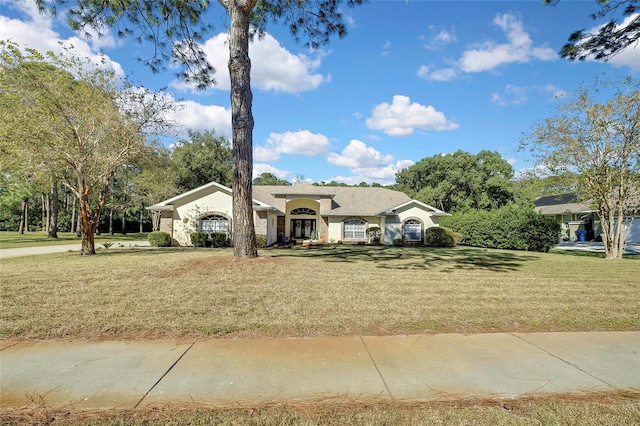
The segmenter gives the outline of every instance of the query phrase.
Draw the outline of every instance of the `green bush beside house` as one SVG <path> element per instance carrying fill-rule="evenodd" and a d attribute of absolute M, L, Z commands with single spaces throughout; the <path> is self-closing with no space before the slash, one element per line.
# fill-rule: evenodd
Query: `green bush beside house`
<path fill-rule="evenodd" d="M 161 231 L 155 231 L 148 234 L 148 240 L 151 246 L 158 247 L 169 247 L 171 244 L 171 237 L 169 233 Z"/>
<path fill-rule="evenodd" d="M 441 227 L 430 227 L 425 230 L 425 242 L 427 246 L 434 247 L 455 247 L 462 238 L 462 234 L 456 232 L 446 227 L 439 226 Z"/>
<path fill-rule="evenodd" d="M 460 243 L 469 246 L 478 247 L 546 252 L 558 242 L 559 225 L 553 218 L 542 215 L 534 211 L 531 207 L 515 204 L 510 204 L 492 211 L 474 210 L 454 213 L 451 217 L 443 218 L 440 223 L 462 234 L 463 238 Z"/>

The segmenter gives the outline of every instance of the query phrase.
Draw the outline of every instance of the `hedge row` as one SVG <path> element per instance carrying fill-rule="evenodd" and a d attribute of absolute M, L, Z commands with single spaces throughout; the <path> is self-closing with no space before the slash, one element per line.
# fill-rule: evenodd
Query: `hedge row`
<path fill-rule="evenodd" d="M 468 246 L 546 252 L 557 243 L 560 229 L 560 225 L 552 218 L 536 213 L 531 207 L 514 204 L 510 204 L 499 209 L 490 211 L 474 210 L 454 214 L 450 217 L 441 219 L 441 223 L 462 234 L 463 238 L 460 243 Z"/>
<path fill-rule="evenodd" d="M 434 247 L 455 247 L 459 243 L 463 236 L 459 233 L 454 231 L 453 230 L 443 226 L 437 227 L 430 227 L 425 230 L 425 242 L 427 246 Z"/>
<path fill-rule="evenodd" d="M 169 233 L 161 231 L 155 231 L 148 234 L 148 240 L 151 246 L 158 247 L 169 247 L 171 244 L 171 237 Z"/>
<path fill-rule="evenodd" d="M 207 232 L 201 231 L 190 233 L 191 244 L 195 247 L 217 247 L 215 248 L 224 247 L 227 245 L 227 237 L 225 233 L 218 233 L 214 232 L 209 235 Z"/>

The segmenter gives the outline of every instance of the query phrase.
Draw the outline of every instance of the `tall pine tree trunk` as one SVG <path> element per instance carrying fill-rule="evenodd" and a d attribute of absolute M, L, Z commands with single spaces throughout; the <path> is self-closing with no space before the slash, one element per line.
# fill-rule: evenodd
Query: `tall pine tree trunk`
<path fill-rule="evenodd" d="M 231 25 L 229 37 L 229 47 L 230 53 L 229 66 L 231 85 L 232 124 L 233 156 L 233 232 L 234 256 L 241 258 L 253 258 L 258 256 L 254 228 L 252 196 L 252 176 L 253 164 L 252 133 L 254 125 L 254 120 L 252 114 L 252 94 L 250 86 L 250 76 L 251 64 L 249 56 L 249 28 L 251 11 L 255 5 L 257 0 L 228 0 L 223 3 L 229 12 L 231 20 Z"/>
<path fill-rule="evenodd" d="M 51 190 L 51 197 L 49 217 L 48 234 L 48 238 L 58 238 L 57 233 L 58 225 L 59 201 L 58 182 L 53 182 Z"/>

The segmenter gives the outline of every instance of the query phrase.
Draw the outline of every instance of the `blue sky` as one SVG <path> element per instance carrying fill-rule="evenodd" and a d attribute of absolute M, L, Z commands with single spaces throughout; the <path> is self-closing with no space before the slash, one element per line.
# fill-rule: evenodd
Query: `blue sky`
<path fill-rule="evenodd" d="M 374 1 L 356 8 L 343 9 L 349 33 L 345 39 L 334 38 L 323 50 L 312 51 L 295 42 L 284 26 L 271 25 L 265 38 L 251 44 L 254 128 L 254 175 L 267 171 L 290 181 L 303 174 L 308 181 L 368 182 L 393 183 L 396 172 L 428 156 L 462 150 L 475 153 L 483 149 L 498 151 L 518 172 L 533 166 L 517 148 L 522 135 L 543 118 L 553 115 L 558 100 L 604 73 L 610 78 L 640 74 L 640 46 L 629 48 L 606 63 L 590 61 L 572 63 L 558 57 L 557 53 L 573 30 L 596 28 L 589 15 L 597 10 L 596 1 L 561 1 L 556 7 L 544 6 L 541 1 L 408 1 Z M 103 38 L 84 39 L 65 28 L 64 19 L 39 16 L 32 1 L 0 0 L 0 39 L 11 39 L 23 46 L 59 51 L 58 40 L 73 44 L 79 54 L 92 57 L 104 51 L 111 66 L 153 90 L 165 87 L 183 108 L 171 117 L 185 129 L 212 130 L 231 139 L 229 88 L 224 10 L 214 1 L 209 15 L 215 27 L 203 44 L 211 63 L 216 67 L 218 86 L 200 93 L 175 79 L 171 70 L 155 75 L 135 60 L 149 53 L 149 46 L 136 44 L 132 39 L 117 40 L 108 30 Z"/>

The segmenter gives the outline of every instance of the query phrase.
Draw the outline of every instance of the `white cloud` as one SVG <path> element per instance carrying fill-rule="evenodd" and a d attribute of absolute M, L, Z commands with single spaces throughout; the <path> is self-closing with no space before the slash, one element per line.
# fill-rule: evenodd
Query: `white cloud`
<path fill-rule="evenodd" d="M 389 163 L 394 160 L 392 155 L 382 155 L 380 152 L 358 140 L 352 140 L 342 152 L 341 154 L 333 153 L 329 153 L 327 160 L 330 163 L 339 166 L 349 167 L 353 169 L 367 167 L 373 167 Z"/>
<path fill-rule="evenodd" d="M 496 93 L 492 94 L 491 102 L 502 106 L 513 105 L 522 105 L 528 101 L 527 91 L 526 87 L 517 86 L 509 84 L 505 86 L 504 94 L 500 94 Z"/>
<path fill-rule="evenodd" d="M 352 176 L 348 177 L 342 176 L 336 176 L 328 180 L 353 184 L 357 184 L 361 182 L 387 184 L 393 184 L 397 172 L 414 164 L 412 160 L 401 160 L 394 162 L 393 155 L 382 155 L 380 152 L 358 140 L 352 140 L 347 147 L 343 150 L 341 154 L 334 153 L 330 153 L 326 160 L 330 163 L 339 166 L 350 167 Z"/>
<path fill-rule="evenodd" d="M 373 130 L 381 130 L 388 135 L 393 136 L 408 136 L 413 134 L 416 129 L 442 131 L 455 129 L 459 127 L 457 124 L 447 119 L 443 113 L 438 111 L 433 106 L 424 106 L 420 104 L 411 102 L 409 97 L 400 95 L 395 95 L 391 104 L 385 102 L 374 107 L 372 111 L 372 116 L 366 120 L 367 127 Z"/>
<path fill-rule="evenodd" d="M 281 154 L 296 154 L 308 156 L 317 156 L 326 153 L 330 147 L 330 142 L 328 138 L 321 134 L 315 134 L 307 130 L 300 130 L 296 132 L 271 133 L 264 146 L 257 146 L 254 150 L 254 157 L 259 161 L 275 161 L 279 159 Z"/>
<path fill-rule="evenodd" d="M 385 41 L 382 46 L 382 49 L 381 56 L 387 56 L 391 51 L 391 43 L 389 40 L 385 40 Z"/>
<path fill-rule="evenodd" d="M 211 105 L 203 105 L 193 101 L 178 101 L 176 104 L 179 110 L 167 114 L 167 118 L 182 127 L 185 131 L 189 129 L 199 131 L 214 130 L 217 135 L 223 136 L 229 140 L 232 138 L 231 117 L 231 111 L 221 106 Z"/>
<path fill-rule="evenodd" d="M 65 39 L 52 29 L 53 22 L 50 16 L 41 15 L 37 10 L 32 2 L 15 2 L 15 6 L 20 6 L 20 11 L 29 17 L 23 20 L 13 19 L 0 15 L 0 39 L 4 40 L 9 39 L 16 43 L 22 48 L 32 48 L 42 53 L 50 51 L 59 55 L 65 48 L 73 46 L 72 53 L 77 56 L 89 58 L 93 62 L 100 65 L 104 59 L 104 66 L 113 70 L 118 76 L 123 77 L 125 74 L 120 64 L 111 60 L 108 56 L 100 55 L 85 41 L 78 37 L 72 37 Z"/>
<path fill-rule="evenodd" d="M 285 179 L 291 172 L 287 170 L 278 169 L 268 164 L 264 163 L 254 163 L 253 168 L 253 179 L 254 179 L 263 173 L 271 173 L 280 179 Z"/>
<path fill-rule="evenodd" d="M 417 73 L 418 77 L 426 80 L 441 81 L 449 81 L 457 77 L 458 73 L 455 68 L 439 68 L 439 69 L 423 65 L 419 69 Z"/>
<path fill-rule="evenodd" d="M 343 15 L 342 16 L 343 20 L 348 27 L 353 28 L 357 27 L 357 24 L 354 17 L 353 16 L 352 12 L 343 10 L 339 12 Z"/>
<path fill-rule="evenodd" d="M 454 27 L 450 31 L 443 29 L 439 31 L 434 36 L 433 33 L 430 37 L 424 36 L 419 37 L 421 40 L 425 41 L 425 48 L 429 50 L 437 50 L 449 44 L 457 42 L 457 38 L 454 32 Z M 438 31 L 433 27 L 428 28 L 433 32 Z"/>
<path fill-rule="evenodd" d="M 513 15 L 506 13 L 494 17 L 493 24 L 499 27 L 506 35 L 508 43 L 496 43 L 491 41 L 482 43 L 469 50 L 465 51 L 458 63 L 460 69 L 466 72 L 479 72 L 492 70 L 504 64 L 515 63 L 524 63 L 534 59 L 546 61 L 556 59 L 557 55 L 554 49 L 547 47 L 535 47 L 528 33 L 524 31 L 522 22 Z"/>
<path fill-rule="evenodd" d="M 334 176 L 326 181 L 331 181 L 342 182 L 353 185 L 364 181 L 370 184 L 373 183 L 378 183 L 384 185 L 389 185 L 395 183 L 395 177 L 397 172 L 414 164 L 414 162 L 410 160 L 400 160 L 395 163 L 380 167 L 369 167 L 352 169 L 353 175 L 348 177 L 342 176 Z"/>
<path fill-rule="evenodd" d="M 553 48 L 541 46 L 535 46 L 529 34 L 525 31 L 521 20 L 509 13 L 496 15 L 492 22 L 496 26 L 500 28 L 505 34 L 507 41 L 502 43 L 492 41 L 488 41 L 471 45 L 453 65 L 441 68 L 422 66 L 418 71 L 418 76 L 427 80 L 448 81 L 456 77 L 461 73 L 472 73 L 490 71 L 504 65 L 514 63 L 525 63 L 534 60 L 549 61 L 557 58 L 557 54 Z M 446 41 L 446 33 L 441 37 Z"/>
<path fill-rule="evenodd" d="M 566 98 L 569 94 L 568 92 L 560 89 L 553 85 L 549 84 L 544 87 L 544 91 L 545 91 L 551 94 L 554 99 Z"/>
<path fill-rule="evenodd" d="M 320 51 L 315 51 L 315 60 L 304 54 L 295 55 L 287 50 L 270 34 L 265 34 L 264 38 L 255 37 L 250 44 L 251 72 L 251 80 L 252 88 L 267 91 L 271 90 L 289 93 L 297 93 L 315 89 L 324 82 L 330 81 L 330 77 L 314 72 L 321 65 L 321 59 L 327 53 Z M 216 70 L 215 78 L 217 83 L 215 88 L 223 90 L 230 90 L 230 78 L 228 69 L 229 51 L 226 33 L 221 33 L 206 41 L 202 47 L 210 63 Z M 180 90 L 193 90 L 194 88 L 180 81 L 172 81 L 171 86 Z"/>

